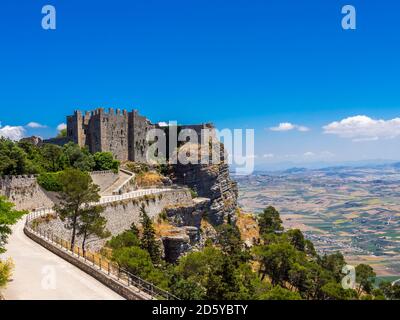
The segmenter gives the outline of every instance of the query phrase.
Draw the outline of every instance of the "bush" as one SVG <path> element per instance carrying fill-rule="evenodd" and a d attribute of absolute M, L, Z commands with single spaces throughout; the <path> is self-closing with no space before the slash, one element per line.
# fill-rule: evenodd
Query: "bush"
<path fill-rule="evenodd" d="M 145 187 L 162 186 L 163 184 L 163 178 L 158 172 L 154 171 L 150 171 L 148 172 L 143 172 L 136 175 L 136 179 L 135 180 L 139 188 L 140 187 Z"/>
<path fill-rule="evenodd" d="M 2 261 L 0 259 L 0 288 L 3 287 L 5 287 L 10 279 L 12 274 L 12 270 L 14 266 L 14 265 L 11 259 L 6 259 L 8 260 Z"/>
<path fill-rule="evenodd" d="M 40 174 L 38 178 L 37 177 L 38 184 L 46 190 L 49 191 L 59 192 L 62 190 L 62 186 L 60 180 L 60 173 L 58 172 L 56 173 L 46 173 Z"/>
<path fill-rule="evenodd" d="M 197 198 L 198 196 L 197 192 L 195 190 L 191 189 L 190 188 L 191 197 L 193 198 Z"/>
<path fill-rule="evenodd" d="M 116 172 L 118 171 L 120 163 L 119 161 L 114 159 L 113 154 L 110 152 L 96 152 L 94 156 L 95 166 L 95 170 L 99 171 L 108 170 L 112 170 Z"/>

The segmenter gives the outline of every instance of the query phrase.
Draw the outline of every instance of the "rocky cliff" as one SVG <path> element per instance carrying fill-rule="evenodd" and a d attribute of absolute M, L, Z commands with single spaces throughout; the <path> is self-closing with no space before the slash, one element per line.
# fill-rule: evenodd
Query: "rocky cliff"
<path fill-rule="evenodd" d="M 221 225 L 229 214 L 234 219 L 235 210 L 237 206 L 238 191 L 237 184 L 231 178 L 229 172 L 229 167 L 225 160 L 226 156 L 222 143 L 219 154 L 219 163 L 213 164 L 210 160 L 208 164 L 176 164 L 171 166 L 170 171 L 170 177 L 174 183 L 187 186 L 197 193 L 198 197 L 209 198 L 210 200 L 208 214 L 208 218 L 211 223 L 215 225 Z M 191 148 L 186 145 L 188 154 Z"/>

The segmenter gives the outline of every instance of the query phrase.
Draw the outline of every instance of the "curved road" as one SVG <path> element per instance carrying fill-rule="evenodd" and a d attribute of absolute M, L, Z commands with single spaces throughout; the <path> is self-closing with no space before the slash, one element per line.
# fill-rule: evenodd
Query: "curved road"
<path fill-rule="evenodd" d="M 23 231 L 25 219 L 24 216 L 13 228 L 13 233 L 10 237 L 6 247 L 7 251 L 1 258 L 11 257 L 13 259 L 15 266 L 12 279 L 3 293 L 4 297 L 8 300 L 123 300 L 122 297 L 90 276 L 61 258 L 55 255 L 35 242 L 26 237 Z"/>

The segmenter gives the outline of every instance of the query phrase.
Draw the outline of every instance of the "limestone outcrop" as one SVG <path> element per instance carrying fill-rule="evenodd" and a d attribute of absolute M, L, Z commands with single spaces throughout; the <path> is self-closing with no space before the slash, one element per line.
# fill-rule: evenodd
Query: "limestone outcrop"
<path fill-rule="evenodd" d="M 211 223 L 215 225 L 221 225 L 229 214 L 234 219 L 235 210 L 237 206 L 238 191 L 237 184 L 231 178 L 229 172 L 229 167 L 225 160 L 226 157 L 223 146 L 221 145 L 219 157 L 220 161 L 216 164 L 191 164 L 185 165 L 180 163 L 171 166 L 170 176 L 173 182 L 177 184 L 187 186 L 193 190 L 199 197 L 209 198 L 208 218 Z"/>

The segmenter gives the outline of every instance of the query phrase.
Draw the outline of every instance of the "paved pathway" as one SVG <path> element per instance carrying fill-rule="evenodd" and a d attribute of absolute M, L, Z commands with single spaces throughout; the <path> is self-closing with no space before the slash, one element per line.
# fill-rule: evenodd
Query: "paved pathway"
<path fill-rule="evenodd" d="M 7 300 L 122 300 L 122 297 L 87 274 L 28 238 L 23 232 L 25 218 L 22 218 L 13 228 L 13 232 L 6 247 L 7 251 L 2 257 L 12 257 L 15 264 L 12 280 L 8 285 L 3 294 Z"/>
<path fill-rule="evenodd" d="M 13 226 L 13 232 L 9 239 L 6 247 L 7 251 L 1 258 L 11 257 L 15 264 L 12 280 L 8 285 L 3 294 L 7 300 L 108 300 L 123 299 L 122 297 L 87 274 L 49 251 L 26 236 L 23 231 L 25 220 L 24 216 L 17 224 Z M 156 194 L 172 190 L 165 187 L 165 189 L 151 189 L 139 190 L 116 196 L 102 196 L 100 203 L 105 203 L 140 197 L 146 194 Z"/>

